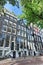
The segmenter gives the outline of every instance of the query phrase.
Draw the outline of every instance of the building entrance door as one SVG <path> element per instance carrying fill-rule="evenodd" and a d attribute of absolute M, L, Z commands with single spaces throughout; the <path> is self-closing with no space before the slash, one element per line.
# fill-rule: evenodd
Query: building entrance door
<path fill-rule="evenodd" d="M 19 57 L 21 57 L 21 52 L 19 52 Z"/>
<path fill-rule="evenodd" d="M 16 51 L 13 51 L 13 58 L 16 58 Z"/>
<path fill-rule="evenodd" d="M 24 51 L 25 57 L 27 55 L 26 52 L 27 51 Z"/>

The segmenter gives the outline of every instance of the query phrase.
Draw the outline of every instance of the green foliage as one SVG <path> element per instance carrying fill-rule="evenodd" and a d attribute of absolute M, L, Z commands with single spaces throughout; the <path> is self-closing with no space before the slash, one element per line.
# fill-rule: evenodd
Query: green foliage
<path fill-rule="evenodd" d="M 13 7 L 16 3 L 16 1 L 14 0 L 8 0 L 11 5 L 12 3 Z"/>
<path fill-rule="evenodd" d="M 37 24 L 37 26 L 41 26 L 39 27 L 43 28 L 43 0 L 21 0 L 22 9 L 23 13 L 22 15 L 23 17 L 20 18 L 25 18 L 27 21 L 27 25 L 29 25 L 32 21 L 33 24 Z M 23 14 L 24 14 L 25 15 L 23 15 Z"/>
<path fill-rule="evenodd" d="M 6 0 L 0 0 L 0 5 L 3 6 L 4 6 L 4 5 L 6 2 Z"/>

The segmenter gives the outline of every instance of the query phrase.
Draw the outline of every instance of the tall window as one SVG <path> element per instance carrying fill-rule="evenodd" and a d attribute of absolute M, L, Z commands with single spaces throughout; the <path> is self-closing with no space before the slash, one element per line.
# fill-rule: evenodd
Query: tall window
<path fill-rule="evenodd" d="M 20 26 L 20 29 L 23 30 L 23 26 Z"/>
<path fill-rule="evenodd" d="M 11 36 L 11 41 L 14 41 L 14 35 Z"/>
<path fill-rule="evenodd" d="M 4 37 L 1 41 L 0 39 L 0 46 L 3 46 L 4 42 Z"/>
<path fill-rule="evenodd" d="M 0 46 L 1 48 L 4 44 L 4 39 L 5 35 L 4 34 L 0 34 Z"/>
<path fill-rule="evenodd" d="M 19 50 L 19 44 L 16 44 L 16 50 Z"/>
<path fill-rule="evenodd" d="M 17 35 L 20 35 L 20 30 L 17 30 Z"/>
<path fill-rule="evenodd" d="M 26 31 L 26 28 L 24 26 L 24 31 Z"/>
<path fill-rule="evenodd" d="M 10 36 L 11 35 L 6 35 L 6 40 L 5 47 L 8 47 L 9 46 Z"/>
<path fill-rule="evenodd" d="M 23 36 L 23 32 L 24 31 L 20 30 L 20 35 Z"/>
<path fill-rule="evenodd" d="M 16 29 L 12 28 L 12 33 L 15 34 L 16 34 Z"/>
<path fill-rule="evenodd" d="M 2 50 L 0 50 L 0 56 L 2 56 Z"/>
<path fill-rule="evenodd" d="M 14 28 L 16 28 L 16 23 L 13 23 L 12 26 Z"/>
<path fill-rule="evenodd" d="M 32 36 L 30 36 L 30 41 L 32 41 Z"/>
<path fill-rule="evenodd" d="M 20 29 L 20 25 L 16 26 L 19 28 L 17 29 Z"/>
<path fill-rule="evenodd" d="M 12 28 L 12 22 L 10 20 L 8 24 L 10 28 L 11 26 Z"/>
<path fill-rule="evenodd" d="M 25 31 L 23 35 L 24 35 L 25 38 L 26 36 L 26 32 Z"/>
<path fill-rule="evenodd" d="M 23 47 L 23 42 L 21 40 L 20 45 L 21 50 Z"/>

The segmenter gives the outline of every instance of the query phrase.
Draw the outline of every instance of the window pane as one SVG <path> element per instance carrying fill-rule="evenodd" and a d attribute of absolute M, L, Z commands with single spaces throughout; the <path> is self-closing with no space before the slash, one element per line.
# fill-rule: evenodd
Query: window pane
<path fill-rule="evenodd" d="M 4 26 L 2 28 L 3 31 L 6 31 L 6 28 L 8 27 Z"/>
<path fill-rule="evenodd" d="M 7 32 L 11 32 L 11 28 L 9 26 L 7 29 Z"/>
<path fill-rule="evenodd" d="M 16 34 L 16 29 L 13 28 L 12 31 L 12 33 Z"/>
<path fill-rule="evenodd" d="M 9 26 L 10 28 L 12 26 L 12 22 L 10 20 L 8 24 Z"/>
<path fill-rule="evenodd" d="M 9 15 L 7 15 L 5 16 L 9 18 Z"/>
<path fill-rule="evenodd" d="M 4 25 L 8 25 L 8 20 L 6 19 L 4 19 L 3 23 Z"/>
<path fill-rule="evenodd" d="M 10 16 L 10 19 L 13 20 L 13 18 L 14 17 Z"/>
<path fill-rule="evenodd" d="M 0 50 L 0 56 L 2 56 L 2 50 Z"/>
<path fill-rule="evenodd" d="M 16 23 L 14 23 L 13 22 L 12 27 L 16 28 Z"/>
<path fill-rule="evenodd" d="M 20 25 L 18 25 L 17 28 L 20 29 Z"/>

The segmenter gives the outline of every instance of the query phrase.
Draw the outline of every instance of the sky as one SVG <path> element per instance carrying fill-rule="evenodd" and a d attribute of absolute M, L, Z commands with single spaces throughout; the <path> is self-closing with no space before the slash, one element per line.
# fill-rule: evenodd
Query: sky
<path fill-rule="evenodd" d="M 15 12 L 13 13 L 17 16 L 22 14 L 22 7 L 20 5 L 19 8 L 16 6 L 12 6 L 11 3 L 10 5 L 8 1 L 7 4 L 6 3 L 4 7 L 9 11 L 11 12 Z M 24 23 L 26 23 L 26 20 L 24 20 Z"/>
<path fill-rule="evenodd" d="M 4 7 L 9 10 L 9 11 L 14 12 L 15 15 L 19 15 L 23 13 L 22 12 L 21 7 L 17 8 L 17 6 L 13 6 L 7 2 L 7 5 L 6 3 Z"/>

